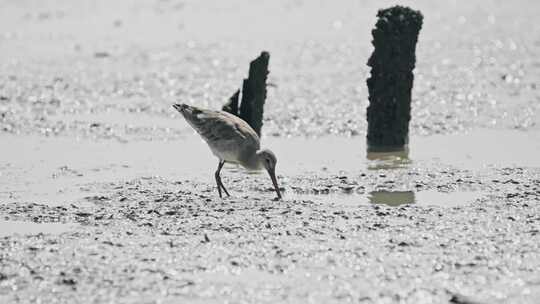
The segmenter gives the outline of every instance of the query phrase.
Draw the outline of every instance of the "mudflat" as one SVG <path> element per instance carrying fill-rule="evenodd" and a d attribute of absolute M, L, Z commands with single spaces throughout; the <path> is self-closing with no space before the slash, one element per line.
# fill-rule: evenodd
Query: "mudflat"
<path fill-rule="evenodd" d="M 387 1 L 304 2 L 200 1 L 53 1 L 0 1 L 0 263 L 0 303 L 241 303 L 337 303 L 536 303 L 540 297 L 540 162 L 540 28 L 536 22 L 540 5 L 530 1 L 476 1 L 458 2 L 408 1 L 404 3 L 423 12 L 425 20 L 418 44 L 409 149 L 400 153 L 366 153 L 367 65 L 376 10 L 395 4 Z M 248 63 L 263 50 L 271 52 L 270 71 L 262 143 L 278 155 L 277 174 L 285 199 L 277 201 L 267 174 L 246 173 L 242 168 L 226 164 L 221 176 L 232 197 L 219 199 L 212 176 L 218 161 L 170 105 L 180 101 L 218 110 L 246 76 Z"/>

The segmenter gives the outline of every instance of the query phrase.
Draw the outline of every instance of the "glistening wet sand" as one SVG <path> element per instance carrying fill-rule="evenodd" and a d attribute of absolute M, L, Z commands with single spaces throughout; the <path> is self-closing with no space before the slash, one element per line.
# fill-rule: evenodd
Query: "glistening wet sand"
<path fill-rule="evenodd" d="M 367 154 L 365 144 L 367 93 L 365 82 L 376 9 L 396 4 L 389 1 L 255 1 L 94 1 L 33 0 L 0 2 L 0 230 L 0 303 L 243 303 L 446 303 L 460 294 L 480 303 L 537 303 L 540 296 L 540 168 L 539 159 L 540 78 L 538 8 L 536 1 L 402 1 L 424 13 L 425 21 L 418 43 L 408 151 L 391 154 Z M 271 53 L 268 95 L 263 130 L 263 143 L 278 155 L 278 173 L 285 199 L 277 202 L 266 174 L 249 174 L 233 165 L 224 168 L 223 179 L 233 197 L 218 200 L 213 175 L 217 161 L 170 105 L 179 101 L 217 110 L 246 78 L 248 62 L 264 49 Z"/>

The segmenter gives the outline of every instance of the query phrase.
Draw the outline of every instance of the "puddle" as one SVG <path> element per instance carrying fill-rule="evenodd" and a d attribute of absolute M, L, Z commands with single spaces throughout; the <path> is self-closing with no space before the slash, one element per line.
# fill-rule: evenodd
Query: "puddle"
<path fill-rule="evenodd" d="M 23 202 L 41 203 L 51 205 L 73 204 L 80 205 L 87 203 L 84 198 L 97 194 L 92 187 L 97 183 L 125 181 L 140 177 L 161 176 L 174 180 L 194 178 L 204 181 L 213 176 L 217 162 L 208 150 L 205 143 L 194 137 L 189 141 L 161 142 L 144 141 L 140 142 L 121 143 L 110 141 L 96 142 L 66 138 L 48 138 L 33 136 L 22 137 L 10 136 L 2 136 L 1 141 L 7 143 L 0 152 L 0 203 Z"/>
<path fill-rule="evenodd" d="M 344 205 L 379 204 L 396 207 L 407 204 L 415 204 L 423 206 L 429 206 L 452 207 L 467 205 L 485 196 L 486 192 L 477 191 L 439 192 L 435 190 L 417 191 L 374 191 L 364 195 L 335 193 L 314 195 L 316 194 L 294 194 L 287 197 L 293 199 L 309 199 L 315 201 L 321 201 L 335 204 Z"/>
<path fill-rule="evenodd" d="M 170 180 L 182 180 L 189 179 L 211 184 L 217 161 L 205 143 L 194 133 L 183 139 L 172 141 L 139 141 L 127 142 L 79 140 L 70 138 L 51 138 L 35 136 L 16 136 L 2 133 L 0 140 L 3 144 L 0 153 L 0 203 L 19 202 L 37 202 L 49 204 L 82 204 L 92 184 L 125 181 L 140 177 L 161 176 Z M 412 135 L 408 149 L 395 153 L 366 153 L 365 138 L 326 137 L 317 139 L 263 137 L 263 147 L 269 147 L 278 155 L 277 174 L 284 176 L 327 173 L 356 173 L 368 170 L 386 170 L 404 168 L 431 168 L 444 166 L 466 169 L 479 169 L 491 167 L 540 167 L 540 131 L 478 130 L 467 134 L 421 137 Z M 241 170 L 232 165 L 226 165 L 224 173 Z M 415 194 L 415 201 L 419 200 L 418 195 L 424 194 Z"/>
<path fill-rule="evenodd" d="M 49 234 L 60 234 L 72 230 L 78 226 L 75 224 L 51 223 L 39 223 L 19 221 L 12 221 L 0 220 L 0 237 L 3 237 L 15 235 L 26 235 Z"/>
<path fill-rule="evenodd" d="M 24 187 L 17 188 L 13 187 L 8 190 L 10 191 L 0 191 L 0 203 L 32 202 L 39 204 L 45 204 L 51 206 L 56 206 L 68 204 L 72 204 L 81 207 L 90 207 L 94 205 L 85 198 L 101 194 L 100 192 L 88 190 L 83 187 L 79 187 L 69 184 L 63 185 L 53 182 L 45 181 L 41 183 L 29 184 L 31 185 L 29 189 L 25 189 Z"/>
<path fill-rule="evenodd" d="M 267 138 L 265 145 L 273 150 L 278 157 L 278 167 L 282 170 L 300 172 L 325 170 L 330 171 L 351 171 L 391 169 L 420 166 L 450 166 L 466 169 L 480 169 L 490 167 L 540 167 L 540 132 L 536 130 L 526 132 L 507 130 L 478 130 L 463 134 L 426 136 L 428 137 L 412 136 L 408 147 L 405 151 L 387 153 L 381 152 L 366 152 L 365 138 L 359 137 L 354 138 L 326 137 L 316 139 L 285 139 Z"/>
<path fill-rule="evenodd" d="M 409 191 L 377 191 L 371 192 L 369 196 L 369 202 L 373 204 L 382 204 L 392 206 L 397 206 L 405 204 L 416 204 L 424 206 L 433 206 L 452 207 L 466 205 L 471 203 L 483 197 L 487 194 L 481 191 L 468 191 L 446 192 L 439 192 L 435 190 L 428 190 L 426 191 L 421 191 L 417 192 Z"/>

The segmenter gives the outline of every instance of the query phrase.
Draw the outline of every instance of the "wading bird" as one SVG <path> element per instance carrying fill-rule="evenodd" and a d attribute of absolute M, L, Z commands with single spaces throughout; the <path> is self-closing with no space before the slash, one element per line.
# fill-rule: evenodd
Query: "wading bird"
<path fill-rule="evenodd" d="M 269 174 L 278 197 L 280 199 L 281 195 L 275 174 L 275 169 L 277 160 L 273 152 L 267 149 L 260 149 L 260 143 L 259 138 L 255 131 L 242 119 L 228 112 L 203 109 L 184 104 L 174 104 L 173 107 L 183 115 L 186 120 L 199 134 L 207 143 L 215 156 L 219 159 L 218 167 L 215 173 L 215 178 L 218 190 L 219 196 L 222 197 L 222 189 L 228 197 L 230 195 L 221 181 L 220 172 L 225 162 L 233 163 L 237 163 L 250 170 L 255 170 L 266 169 Z"/>

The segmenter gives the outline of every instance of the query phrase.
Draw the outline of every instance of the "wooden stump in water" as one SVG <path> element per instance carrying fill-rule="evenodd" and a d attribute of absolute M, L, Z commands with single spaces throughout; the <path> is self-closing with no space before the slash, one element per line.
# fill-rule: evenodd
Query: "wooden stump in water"
<path fill-rule="evenodd" d="M 409 8 L 401 6 L 396 6 L 381 10 L 377 13 L 378 19 L 375 27 L 372 31 L 374 50 L 368 61 L 368 65 L 371 69 L 371 76 L 367 80 L 369 95 L 369 104 L 367 111 L 368 130 L 367 135 L 368 150 L 376 151 L 393 150 L 401 150 L 408 142 L 408 137 L 411 103 L 411 93 L 414 78 L 413 71 L 416 59 L 415 55 L 416 45 L 423 20 L 422 14 Z"/>
<path fill-rule="evenodd" d="M 239 116 L 239 98 L 240 90 L 237 90 L 229 99 L 229 100 L 222 108 L 222 110 L 235 115 L 238 116 Z"/>
<path fill-rule="evenodd" d="M 223 110 L 238 116 L 247 122 L 260 137 L 261 132 L 264 107 L 266 96 L 266 83 L 268 72 L 268 65 L 270 56 L 268 52 L 263 51 L 260 56 L 250 63 L 248 78 L 243 81 L 241 102 L 238 106 L 239 90 L 230 98 L 228 103 L 223 106 Z"/>
<path fill-rule="evenodd" d="M 240 107 L 240 117 L 248 123 L 256 132 L 260 136 L 261 132 L 264 106 L 266 95 L 266 82 L 268 73 L 268 65 L 270 56 L 268 52 L 263 51 L 260 56 L 250 63 L 249 74 L 248 79 L 244 79 L 242 91 L 242 97 Z"/>

